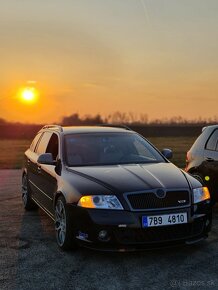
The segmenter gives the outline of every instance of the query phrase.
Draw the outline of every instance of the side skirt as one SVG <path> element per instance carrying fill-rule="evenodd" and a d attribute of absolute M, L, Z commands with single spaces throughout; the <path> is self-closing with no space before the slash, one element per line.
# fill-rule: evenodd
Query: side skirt
<path fill-rule="evenodd" d="M 32 197 L 31 197 L 34 202 L 49 216 L 54 222 L 55 220 L 55 219 L 52 213 L 49 211 L 44 207 L 36 200 Z"/>

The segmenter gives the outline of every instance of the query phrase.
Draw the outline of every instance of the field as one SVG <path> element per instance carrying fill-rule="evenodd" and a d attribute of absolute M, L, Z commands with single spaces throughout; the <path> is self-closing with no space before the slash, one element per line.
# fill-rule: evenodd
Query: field
<path fill-rule="evenodd" d="M 30 140 L 26 140 L 8 139 L 0 139 L 0 169 L 17 169 L 22 167 L 23 158 L 23 154 L 30 144 L 31 142 Z"/>
<path fill-rule="evenodd" d="M 22 167 L 23 154 L 30 144 L 31 142 L 30 140 L 4 139 L 0 141 L 0 169 L 17 169 Z M 184 168 L 185 164 L 185 159 L 187 150 L 191 147 L 196 137 L 151 137 L 147 139 L 152 142 L 158 149 L 169 148 L 173 150 L 174 156 L 172 160 L 173 163 L 182 168 Z"/>
<path fill-rule="evenodd" d="M 182 168 L 186 167 L 185 166 L 186 154 L 188 150 L 189 150 L 196 139 L 196 137 L 186 137 L 188 136 L 182 137 L 154 137 L 146 138 L 150 141 L 161 151 L 164 148 L 169 148 L 173 150 L 173 158 L 171 161 L 179 167 Z"/>

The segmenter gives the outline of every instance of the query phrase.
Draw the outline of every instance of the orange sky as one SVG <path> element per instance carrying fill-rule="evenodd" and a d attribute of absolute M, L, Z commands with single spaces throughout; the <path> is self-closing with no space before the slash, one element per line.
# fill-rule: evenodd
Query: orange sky
<path fill-rule="evenodd" d="M 93 115 L 98 113 L 105 115 L 116 111 L 148 114 L 149 119 L 169 117 L 178 115 L 191 119 L 201 117 L 208 118 L 217 116 L 218 92 L 218 55 L 218 20 L 217 16 L 218 2 L 214 0 L 154 0 L 87 0 L 79 1 L 55 0 L 39 1 L 27 0 L 20 1 L 14 0 L 1 0 L 0 5 L 0 36 L 1 40 L 0 53 L 1 60 L 0 71 L 0 102 L 1 113 L 0 117 L 11 121 L 34 122 L 45 123 L 59 121 L 62 116 L 72 114 L 76 112 L 82 115 L 89 114 Z M 30 80 L 36 81 L 35 85 L 40 93 L 38 101 L 28 105 L 19 101 L 16 92 Z"/>

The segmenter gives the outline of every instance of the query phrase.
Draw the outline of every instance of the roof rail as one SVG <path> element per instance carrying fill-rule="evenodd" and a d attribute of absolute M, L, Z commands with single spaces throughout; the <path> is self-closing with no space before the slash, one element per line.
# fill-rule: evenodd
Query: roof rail
<path fill-rule="evenodd" d="M 206 126 L 202 128 L 202 132 L 208 127 Z"/>
<path fill-rule="evenodd" d="M 132 131 L 132 129 L 125 125 L 121 124 L 113 124 L 108 123 L 104 124 L 99 124 L 96 126 L 105 127 L 109 127 L 122 128 L 127 130 Z"/>
<path fill-rule="evenodd" d="M 56 129 L 62 132 L 63 132 L 63 130 L 62 126 L 54 124 L 50 125 L 47 125 L 43 126 L 42 130 L 43 129 Z"/>

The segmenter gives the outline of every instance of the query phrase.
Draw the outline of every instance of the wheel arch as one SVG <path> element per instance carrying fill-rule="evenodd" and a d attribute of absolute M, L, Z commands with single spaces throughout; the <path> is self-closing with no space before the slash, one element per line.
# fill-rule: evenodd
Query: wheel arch
<path fill-rule="evenodd" d="M 61 196 L 63 196 L 65 199 L 66 202 L 66 197 L 63 193 L 62 191 L 57 191 L 54 197 L 53 204 L 53 206 L 55 206 L 58 198 Z"/>
<path fill-rule="evenodd" d="M 23 168 L 22 173 L 22 177 L 26 174 L 27 176 L 27 169 L 25 168 Z"/>

